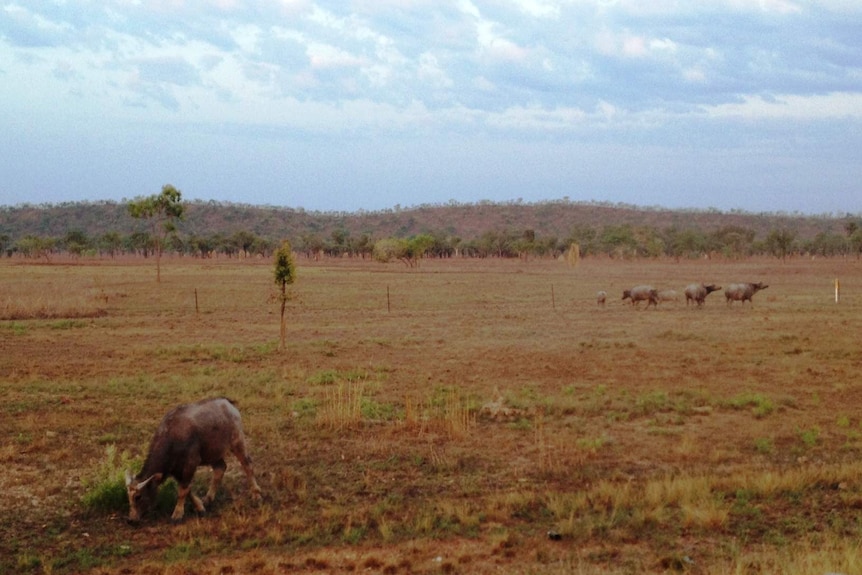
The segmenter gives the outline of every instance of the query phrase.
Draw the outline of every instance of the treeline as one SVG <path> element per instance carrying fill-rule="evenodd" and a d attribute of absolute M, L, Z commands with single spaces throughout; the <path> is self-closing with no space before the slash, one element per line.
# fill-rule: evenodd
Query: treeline
<path fill-rule="evenodd" d="M 149 257 L 155 254 L 156 240 L 151 233 L 140 231 L 125 235 L 118 232 L 107 232 L 95 237 L 89 237 L 81 230 L 73 230 L 61 237 L 38 236 L 29 234 L 16 241 L 11 241 L 8 235 L 0 234 L 0 253 L 4 253 L 9 257 L 17 255 L 27 258 L 43 258 L 49 261 L 52 255 L 65 254 L 76 257 L 115 257 L 123 255 L 133 255 Z M 266 239 L 246 231 L 241 231 L 228 236 L 220 233 L 204 236 L 192 235 L 184 237 L 180 232 L 168 236 L 164 252 L 203 258 L 219 256 L 233 257 L 270 256 L 278 246 L 276 241 Z"/>
<path fill-rule="evenodd" d="M 400 261 L 411 267 L 427 257 L 508 258 L 557 258 L 576 246 L 580 257 L 602 256 L 618 259 L 653 258 L 665 257 L 678 259 L 710 257 L 740 258 L 755 255 L 771 255 L 782 259 L 796 255 L 839 256 L 862 256 L 862 218 L 847 218 L 841 232 L 823 231 L 809 238 L 801 238 L 795 230 L 783 228 L 772 229 L 761 237 L 755 230 L 742 226 L 729 225 L 710 231 L 672 226 L 662 228 L 627 224 L 592 226 L 577 224 L 564 236 L 542 236 L 532 229 L 511 230 L 485 230 L 475 237 L 465 238 L 443 231 L 397 236 L 376 237 L 373 233 L 354 234 L 343 228 L 325 234 L 306 232 L 293 237 L 288 229 L 281 238 L 264 237 L 247 229 L 229 233 L 184 233 L 181 226 L 167 237 L 164 247 L 164 253 L 201 258 L 270 257 L 283 239 L 289 239 L 296 252 L 309 258 L 338 257 L 374 258 L 379 261 Z M 28 234 L 15 240 L 8 234 L 0 233 L 0 252 L 7 256 L 50 260 L 56 253 L 76 257 L 115 257 L 123 255 L 149 257 L 155 254 L 156 239 L 147 231 L 136 231 L 125 234 L 114 230 L 91 236 L 82 230 L 71 230 L 60 236 Z"/>

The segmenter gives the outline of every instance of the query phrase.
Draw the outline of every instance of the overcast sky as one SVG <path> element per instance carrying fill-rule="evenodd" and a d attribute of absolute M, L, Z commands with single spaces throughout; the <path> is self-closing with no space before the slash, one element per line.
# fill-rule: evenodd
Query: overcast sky
<path fill-rule="evenodd" d="M 0 0 L 0 205 L 122 199 L 157 193 L 170 182 L 188 198 L 333 211 L 373 210 L 450 202 L 573 200 L 684 208 L 827 214 L 862 213 L 862 2 L 856 0 L 345 0 L 100 0 Z"/>

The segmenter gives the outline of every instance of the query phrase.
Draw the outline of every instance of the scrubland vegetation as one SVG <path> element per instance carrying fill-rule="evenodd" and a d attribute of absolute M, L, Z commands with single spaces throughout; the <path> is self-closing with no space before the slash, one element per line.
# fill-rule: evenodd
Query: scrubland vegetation
<path fill-rule="evenodd" d="M 627 259 L 668 257 L 686 259 L 705 257 L 741 258 L 765 254 L 782 259 L 796 255 L 827 257 L 862 256 L 862 218 L 857 214 L 812 215 L 708 210 L 672 210 L 595 202 L 552 201 L 530 204 L 522 202 L 432 205 L 359 213 L 323 213 L 283 208 L 181 201 L 180 191 L 167 184 L 160 194 L 123 203 L 71 203 L 54 206 L 0 207 L 0 253 L 47 262 L 61 254 L 77 257 L 135 255 L 153 257 L 159 251 L 196 258 L 259 256 L 269 258 L 285 238 L 297 252 L 313 257 L 353 257 L 397 261 L 413 267 L 422 257 L 513 258 L 557 258 L 577 243 L 581 255 Z"/>
<path fill-rule="evenodd" d="M 350 259 L 298 260 L 286 317 L 286 347 L 280 351 L 280 298 L 271 260 L 206 260 L 166 257 L 158 284 L 147 259 L 55 259 L 49 265 L 16 258 L 0 260 L 0 514 L 0 573 L 239 573 L 332 572 L 437 573 L 857 573 L 862 571 L 862 376 L 862 265 L 854 258 L 623 260 L 584 258 L 575 268 L 556 260 L 425 260 L 418 269 Z M 239 465 L 231 458 L 222 490 L 206 517 L 188 510 L 185 522 L 171 525 L 172 485 L 164 486 L 157 509 L 137 529 L 127 525 L 122 473 L 128 467 L 137 472 L 159 418 L 177 403 L 224 394 L 239 404 L 265 501 L 252 504 Z M 620 301 L 622 290 L 642 282 L 679 291 L 692 281 L 769 283 L 750 305 L 727 307 L 720 291 L 709 296 L 703 309 L 674 302 L 639 311 Z M 210 472 L 202 468 L 195 481 L 203 492 Z M 596 306 L 596 291 L 609 291 L 607 306 Z M 834 279 L 841 279 L 842 301 L 834 301 Z"/>

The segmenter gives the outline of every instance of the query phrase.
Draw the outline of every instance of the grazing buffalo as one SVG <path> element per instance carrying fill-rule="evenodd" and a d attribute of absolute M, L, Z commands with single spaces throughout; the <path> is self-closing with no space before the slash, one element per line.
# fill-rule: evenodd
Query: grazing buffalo
<path fill-rule="evenodd" d="M 727 304 L 731 305 L 733 301 L 740 301 L 743 305 L 746 300 L 753 304 L 752 299 L 753 295 L 759 291 L 768 287 L 769 286 L 759 282 L 757 283 L 743 283 L 731 284 L 725 289 L 725 293 Z"/>
<path fill-rule="evenodd" d="M 676 302 L 678 303 L 680 299 L 677 291 L 673 290 L 662 290 L 657 293 L 659 302 Z"/>
<path fill-rule="evenodd" d="M 687 307 L 691 302 L 695 302 L 698 306 L 702 306 L 705 302 L 706 296 L 715 291 L 719 291 L 723 287 L 712 284 L 706 285 L 702 283 L 698 284 L 691 284 L 685 288 L 686 302 Z"/>
<path fill-rule="evenodd" d="M 635 287 L 630 290 L 624 290 L 622 300 L 631 299 L 633 306 L 638 306 L 640 301 L 647 301 L 647 308 L 651 305 L 657 306 L 659 300 L 658 297 L 658 291 L 650 286 L 646 285 L 641 285 Z"/>
<path fill-rule="evenodd" d="M 178 521 L 183 518 L 185 498 L 190 495 L 196 510 L 200 513 L 205 512 L 205 505 L 212 501 L 226 469 L 225 456 L 230 451 L 237 457 L 245 472 L 254 499 L 260 499 L 261 491 L 254 477 L 251 459 L 248 455 L 239 412 L 230 399 L 216 398 L 178 406 L 164 416 L 151 441 L 146 459 L 140 472 L 134 477 L 126 471 L 126 484 L 130 508 L 128 521 L 137 522 L 148 509 L 154 500 L 160 484 L 169 477 L 173 477 L 178 483 L 178 498 L 171 520 Z M 211 484 L 203 500 L 190 492 L 190 486 L 197 468 L 204 465 L 211 466 L 213 470 Z"/>
<path fill-rule="evenodd" d="M 597 305 L 601 306 L 605 306 L 607 296 L 607 292 L 605 291 L 598 291 L 596 296 L 597 300 Z"/>

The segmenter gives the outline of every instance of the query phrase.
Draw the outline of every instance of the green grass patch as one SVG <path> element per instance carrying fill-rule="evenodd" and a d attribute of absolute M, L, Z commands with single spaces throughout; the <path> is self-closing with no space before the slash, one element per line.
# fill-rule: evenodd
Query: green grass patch
<path fill-rule="evenodd" d="M 89 324 L 79 320 L 69 319 L 65 319 L 50 323 L 49 328 L 53 330 L 68 330 L 85 327 Z"/>
<path fill-rule="evenodd" d="M 125 452 L 119 453 L 114 444 L 110 444 L 105 447 L 105 457 L 93 472 L 91 476 L 83 481 L 85 490 L 81 501 L 87 510 L 100 513 L 121 513 L 128 510 L 128 499 L 125 484 L 125 471 L 140 465 Z"/>
<path fill-rule="evenodd" d="M 12 321 L 14 322 L 4 322 L 3 329 L 11 332 L 15 336 L 20 336 L 24 335 L 27 331 L 27 326 L 21 323 Z"/>
<path fill-rule="evenodd" d="M 774 412 L 776 408 L 773 400 L 759 393 L 746 392 L 731 398 L 724 402 L 724 406 L 737 410 L 750 410 L 753 415 L 759 419 L 767 416 Z"/>
<path fill-rule="evenodd" d="M 809 448 L 816 446 L 820 437 L 821 432 L 819 428 L 815 426 L 815 427 L 808 429 L 801 429 L 797 430 L 797 432 L 804 445 Z"/>
<path fill-rule="evenodd" d="M 774 452 L 774 444 L 771 438 L 757 438 L 754 442 L 755 449 L 758 453 L 765 454 L 770 454 Z"/>

